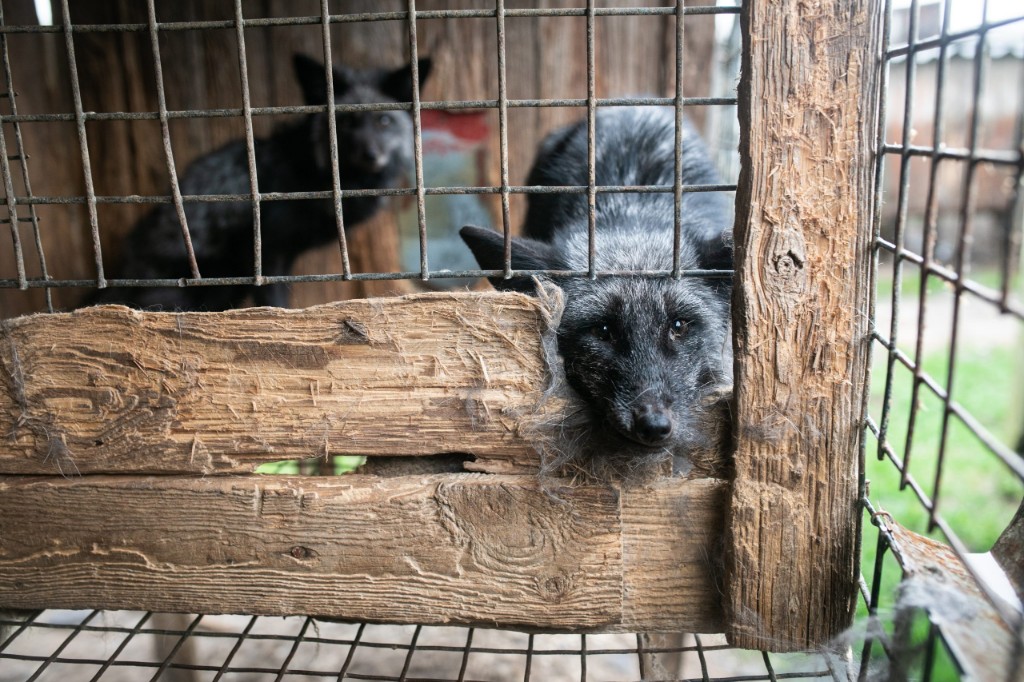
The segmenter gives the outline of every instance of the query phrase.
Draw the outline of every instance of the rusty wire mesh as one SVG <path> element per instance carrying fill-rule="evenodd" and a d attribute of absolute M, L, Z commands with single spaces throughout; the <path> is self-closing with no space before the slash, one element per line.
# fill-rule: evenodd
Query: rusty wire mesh
<path fill-rule="evenodd" d="M 0 279 L 0 288 L 125 287 L 207 286 L 289 284 L 307 282 L 447 278 L 466 279 L 511 274 L 509 194 L 558 193 L 587 194 L 592 209 L 598 193 L 674 193 L 676 253 L 672 270 L 631 273 L 659 276 L 729 277 L 729 271 L 681 269 L 679 258 L 683 192 L 734 192 L 736 184 L 684 185 L 678 172 L 672 186 L 597 186 L 594 156 L 589 159 L 587 186 L 509 186 L 506 110 L 519 107 L 586 107 L 590 150 L 594 149 L 595 113 L 598 106 L 649 105 L 674 106 L 679 136 L 685 106 L 736 106 L 736 97 L 683 97 L 682 79 L 677 79 L 677 96 L 596 98 L 594 24 L 598 16 L 676 16 L 679 37 L 686 15 L 737 15 L 737 6 L 707 7 L 698 6 L 598 8 L 593 0 L 584 8 L 505 9 L 501 2 L 494 10 L 465 9 L 417 11 L 414 0 L 408 1 L 408 11 L 330 15 L 327 2 L 321 2 L 320 16 L 245 18 L 240 0 L 234 1 L 235 21 L 157 22 L 154 0 L 147 0 L 149 23 L 73 25 L 67 0 L 61 0 L 61 25 L 0 25 L 0 36 L 19 34 L 63 33 L 74 103 L 74 113 L 19 114 L 14 110 L 3 118 L 17 129 L 20 124 L 71 121 L 76 125 L 85 183 L 85 196 L 36 196 L 15 194 L 8 163 L 1 167 L 7 191 L 7 206 L 13 226 L 19 221 L 19 205 L 31 211 L 38 205 L 70 204 L 87 206 L 96 274 L 96 280 L 50 278 L 47 274 L 28 278 L 17 228 L 12 230 L 18 276 Z M 351 104 L 251 107 L 244 30 L 250 27 L 321 25 L 325 60 L 332 58 L 328 27 L 333 23 L 405 20 L 409 17 L 408 48 L 413 71 L 413 102 L 405 103 Z M 337 153 L 332 155 L 333 186 L 331 190 L 262 193 L 258 190 L 252 117 L 319 112 L 333 108 L 335 112 L 407 110 L 413 115 L 415 153 L 415 182 L 412 188 L 342 190 L 338 183 Z M 566 17 L 585 16 L 587 35 L 587 98 L 508 99 L 504 85 L 504 17 Z M 499 49 L 499 97 L 495 100 L 421 102 L 415 71 L 420 49 L 415 28 L 420 19 L 495 18 Z M 105 276 L 97 204 L 175 204 L 191 268 L 191 277 L 109 279 Z M 159 102 L 158 112 L 84 112 L 80 84 L 77 73 L 74 34 L 96 32 L 147 32 L 151 37 Z M 235 28 L 242 98 L 239 108 L 167 110 L 160 67 L 159 32 L 220 29 Z M 421 113 L 425 110 L 460 110 L 498 108 L 499 120 L 501 185 L 486 187 L 426 187 L 423 179 Z M 427 258 L 427 229 L 424 205 L 425 195 L 500 194 L 507 259 L 503 270 L 431 270 Z M 298 275 L 263 276 L 260 219 L 261 201 L 328 199 L 333 200 L 343 267 L 341 272 Z M 249 194 L 182 195 L 178 187 L 167 122 L 176 118 L 242 117 L 249 163 Z M 169 195 L 98 196 L 94 190 L 86 123 L 90 121 L 134 121 L 159 120 L 171 182 Z M 417 271 L 355 273 L 350 270 L 341 197 L 408 196 L 416 197 L 420 260 Z M 254 215 L 253 275 L 240 277 L 202 277 L 195 259 L 182 203 L 251 201 Z M 593 209 L 590 220 L 590 254 L 588 270 L 517 270 L 518 275 L 594 276 L 623 273 L 596 271 L 594 263 Z M 337 146 L 334 118 L 329 117 L 332 152 Z M 683 44 L 679 39 L 676 48 L 676 66 L 682 66 Z M 682 165 L 682 149 L 677 144 L 675 167 Z M 20 162 L 27 174 L 27 161 L 22 154 L 10 157 Z M 8 76 L 8 99 L 13 103 L 14 86 Z M 328 101 L 333 102 L 333 83 L 328 80 Z M 41 242 L 37 251 L 44 259 Z"/>
<path fill-rule="evenodd" d="M 872 399 L 865 418 L 863 507 L 879 534 L 866 540 L 862 593 L 868 613 L 898 622 L 879 629 L 862 645 L 860 679 L 869 679 L 872 670 L 927 679 L 959 679 L 970 656 L 994 656 L 992 652 L 962 652 L 943 632 L 940 596 L 924 610 L 931 622 L 927 626 L 890 615 L 904 607 L 892 595 L 904 553 L 880 520 L 884 516 L 948 543 L 993 605 L 1005 599 L 972 565 L 970 554 L 988 552 L 999 530 L 1007 525 L 1024 496 L 1024 459 L 1021 452 L 1024 412 L 1008 384 L 981 384 L 983 374 L 1021 378 L 1024 365 L 1011 349 L 1019 348 L 1024 319 L 1019 273 L 1022 223 L 1021 177 L 1024 170 L 1024 8 L 994 2 L 972 3 L 977 15 L 966 17 L 967 3 L 916 0 L 895 3 L 887 2 L 885 88 L 878 132 L 877 299 L 874 310 Z M 1020 614 L 996 609 L 1016 641 L 1005 664 L 1005 680 L 1022 679 L 1024 634 Z M 976 485 L 984 486 L 987 503 L 980 507 L 972 496 Z"/>
<path fill-rule="evenodd" d="M 423 682 L 490 680 L 582 680 L 665 679 L 665 656 L 683 656 L 682 679 L 733 682 L 835 679 L 834 663 L 823 656 L 739 652 L 729 647 L 721 636 L 695 636 L 684 642 L 665 643 L 640 635 L 560 635 L 517 633 L 465 628 L 330 623 L 302 617 L 282 618 L 235 616 L 158 615 L 135 612 L 49 611 L 24 621 L 0 618 L 0 626 L 8 622 L 15 628 L 2 653 L 7 671 L 0 679 L 44 680 L 57 678 L 118 680 L 173 679 L 185 680 L 260 679 L 317 680 L 336 679 Z"/>

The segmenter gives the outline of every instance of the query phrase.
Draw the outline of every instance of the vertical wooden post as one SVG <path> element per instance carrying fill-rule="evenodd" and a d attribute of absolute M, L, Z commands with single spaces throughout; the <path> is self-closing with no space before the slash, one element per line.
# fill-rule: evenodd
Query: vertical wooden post
<path fill-rule="evenodd" d="M 737 195 L 736 268 L 733 317 L 735 326 L 736 476 L 731 499 L 726 577 L 733 645 L 749 648 L 796 650 L 819 646 L 848 626 L 854 611 L 859 552 L 858 445 L 862 430 L 861 409 L 869 353 L 868 316 L 874 152 L 881 47 L 882 3 L 878 0 L 746 0 L 742 16 L 745 43 L 739 97 L 742 167 Z"/>

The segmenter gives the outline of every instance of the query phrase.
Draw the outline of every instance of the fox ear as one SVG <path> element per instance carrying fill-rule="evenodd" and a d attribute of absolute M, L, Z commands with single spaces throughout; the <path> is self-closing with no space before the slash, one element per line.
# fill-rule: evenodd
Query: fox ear
<path fill-rule="evenodd" d="M 699 253 L 699 261 L 701 269 L 716 270 L 728 270 L 733 268 L 733 236 L 731 229 L 709 236 L 700 241 L 698 245 Z"/>
<path fill-rule="evenodd" d="M 411 102 L 413 98 L 411 62 L 391 72 L 387 72 L 381 77 L 380 91 L 397 101 L 402 102 Z M 432 70 L 432 60 L 429 56 L 417 61 L 419 85 L 423 86 Z"/>
<path fill-rule="evenodd" d="M 295 53 L 293 57 L 293 66 L 296 77 L 302 90 L 305 103 L 309 105 L 326 103 L 326 70 L 321 63 L 301 53 Z"/>
<path fill-rule="evenodd" d="M 711 270 L 731 270 L 734 266 L 732 230 L 727 230 L 723 232 L 705 239 L 699 243 L 699 264 L 702 269 Z M 716 289 L 721 289 L 721 285 L 727 285 L 730 280 L 726 279 L 709 279 L 708 281 L 716 286 Z"/>
<path fill-rule="evenodd" d="M 302 53 L 295 53 L 293 57 L 293 66 L 295 74 L 303 93 L 304 101 L 307 105 L 319 105 L 327 103 L 326 69 L 322 63 Z M 333 68 L 333 83 L 335 97 L 347 90 L 350 84 L 348 76 L 344 70 Z"/>
<path fill-rule="evenodd" d="M 465 226 L 460 231 L 460 235 L 473 253 L 482 269 L 491 270 L 504 270 L 504 238 L 502 234 L 489 229 L 473 226 Z M 525 238 L 514 238 L 512 242 L 511 265 L 514 270 L 542 270 L 561 269 L 562 265 L 555 251 L 549 244 Z M 532 277 L 514 277 L 506 279 L 499 276 L 489 278 L 493 286 L 499 290 L 517 291 L 531 294 L 535 293 L 535 287 Z"/>

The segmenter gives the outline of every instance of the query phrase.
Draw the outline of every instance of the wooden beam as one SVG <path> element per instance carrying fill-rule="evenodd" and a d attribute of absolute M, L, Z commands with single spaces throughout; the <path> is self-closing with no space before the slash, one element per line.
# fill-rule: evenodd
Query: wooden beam
<path fill-rule="evenodd" d="M 1021 638 L 1019 626 L 1015 635 L 1013 624 L 1019 624 L 1021 617 L 1017 607 L 999 599 L 993 603 L 982 590 L 975 576 L 984 563 L 985 555 L 967 555 L 968 560 L 975 556 L 974 575 L 950 546 L 905 529 L 883 514 L 877 518 L 892 539 L 893 551 L 903 570 L 902 596 L 896 603 L 893 616 L 894 630 L 889 647 L 893 647 L 891 679 L 907 679 L 913 650 L 911 629 L 915 609 L 927 609 L 930 621 L 942 632 L 942 641 L 952 654 L 967 680 L 1011 681 L 1024 679 L 1024 642 Z M 982 567 L 983 575 L 992 569 Z"/>
<path fill-rule="evenodd" d="M 476 454 L 475 468 L 495 472 L 537 471 L 537 454 L 519 431 L 521 416 L 533 412 L 549 377 L 541 339 L 548 331 L 548 313 L 539 299 L 513 293 L 417 294 L 399 298 L 349 301 L 299 310 L 259 308 L 221 313 L 144 313 L 115 306 L 0 321 L 0 473 L 17 474 L 144 472 L 201 474 L 252 471 L 260 462 L 340 454 L 422 455 L 451 452 Z"/>
<path fill-rule="evenodd" d="M 0 605 L 10 608 L 97 608 L 278 615 L 308 614 L 371 622 L 479 625 L 585 631 L 689 630 L 718 632 L 723 624 L 712 562 L 721 533 L 728 483 L 710 479 L 667 479 L 642 492 L 620 494 L 611 488 L 542 486 L 534 476 L 455 474 L 390 478 L 357 475 L 338 477 L 260 477 L 92 476 L 73 479 L 14 476 L 0 478 Z"/>
<path fill-rule="evenodd" d="M 732 642 L 739 647 L 778 650 L 804 649 L 822 644 L 848 626 L 854 612 L 859 528 L 857 459 L 866 370 L 869 359 L 869 310 L 874 158 L 882 11 L 879 0 L 746 0 L 741 18 L 745 29 L 740 101 L 742 166 L 737 197 L 735 290 L 734 294 L 736 474 L 730 507 L 727 577 Z"/>

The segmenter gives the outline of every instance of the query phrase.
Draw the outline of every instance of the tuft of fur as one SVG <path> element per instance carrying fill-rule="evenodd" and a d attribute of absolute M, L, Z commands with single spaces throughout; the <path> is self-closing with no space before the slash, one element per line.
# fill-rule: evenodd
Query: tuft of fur
<path fill-rule="evenodd" d="M 406 111 L 336 113 L 340 185 L 343 190 L 395 188 L 413 166 L 413 122 Z M 333 186 L 329 141 L 329 112 L 317 112 L 277 128 L 270 137 L 254 141 L 258 185 L 260 193 L 323 191 Z M 203 277 L 253 276 L 253 207 L 247 202 L 185 202 L 185 214 L 198 266 Z M 332 199 L 261 201 L 262 273 L 267 276 L 287 275 L 299 254 L 339 238 Z M 178 278 L 190 276 L 187 254 L 176 210 L 172 204 L 162 204 L 142 218 L 124 240 L 120 266 L 113 271 L 113 277 L 131 279 Z M 85 304 L 120 303 L 139 308 L 178 310 L 222 310 L 240 306 L 250 296 L 256 305 L 287 306 L 289 290 L 282 284 L 257 287 L 248 285 L 175 288 L 110 288 L 95 293 Z M 236 140 L 192 162 L 180 179 L 181 194 L 249 194 L 250 188 L 247 145 L 244 140 Z M 400 102 L 412 100 L 412 64 L 393 70 L 333 67 L 335 104 Z M 321 63 L 297 53 L 293 66 L 307 105 L 327 104 L 326 69 Z M 356 197 L 343 199 L 342 205 L 346 231 L 369 219 L 383 204 L 383 197 Z M 420 82 L 428 77 L 432 62 L 427 58 L 418 62 Z"/>
<path fill-rule="evenodd" d="M 721 474 L 724 445 L 728 441 L 732 370 L 730 311 L 731 284 L 727 279 L 617 275 L 596 278 L 558 278 L 565 304 L 557 325 L 557 357 L 566 386 L 554 389 L 565 396 L 566 408 L 556 421 L 536 425 L 548 470 L 604 480 L 643 481 L 666 469 L 670 461 L 677 472 Z M 674 199 L 670 193 L 600 193 L 596 205 L 596 268 L 605 271 L 671 271 L 674 246 Z M 596 122 L 596 181 L 598 185 L 673 185 L 675 157 L 675 118 L 669 110 L 658 107 L 600 109 Z M 512 240 L 512 267 L 517 270 L 587 270 L 588 212 L 586 196 L 562 194 L 531 194 L 522 238 Z M 685 193 L 680 255 L 684 269 L 722 270 L 732 268 L 732 203 L 718 193 Z M 585 120 L 550 134 L 543 143 L 527 181 L 529 185 L 587 185 L 587 138 Z M 716 184 L 720 181 L 698 136 L 687 126 L 683 132 L 683 184 Z M 483 269 L 503 269 L 503 237 L 498 233 L 467 225 L 461 233 Z M 491 279 L 496 288 L 536 292 L 531 278 Z"/>

